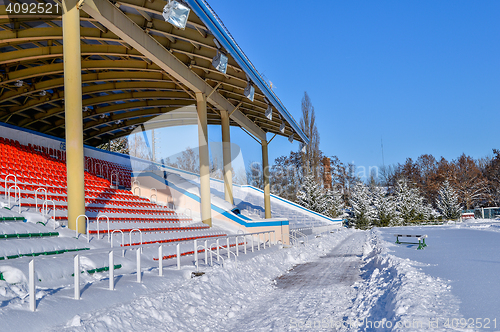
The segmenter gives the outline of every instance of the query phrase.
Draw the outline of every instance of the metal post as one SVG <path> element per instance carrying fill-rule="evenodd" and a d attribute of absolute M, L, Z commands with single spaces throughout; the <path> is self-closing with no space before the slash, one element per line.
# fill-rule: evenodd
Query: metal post
<path fill-rule="evenodd" d="M 36 310 L 36 295 L 35 274 L 35 268 L 34 259 L 31 259 L 29 263 L 29 304 L 31 312 Z"/>
<path fill-rule="evenodd" d="M 114 290 L 114 258 L 113 251 L 110 251 L 109 254 L 109 290 Z"/>
<path fill-rule="evenodd" d="M 136 249 L 136 253 L 137 271 L 137 282 L 140 283 L 142 282 L 141 265 L 141 252 L 140 248 L 138 248 Z"/>
<path fill-rule="evenodd" d="M 265 214 L 265 218 L 267 219 L 271 218 L 271 211 L 270 190 L 269 173 L 268 150 L 268 144 L 266 139 L 262 140 L 262 165 L 263 171 L 264 193 L 264 200 Z"/>
<path fill-rule="evenodd" d="M 236 236 L 235 239 L 235 246 L 236 256 L 239 256 L 238 241 L 238 236 Z"/>
<path fill-rule="evenodd" d="M 259 232 L 258 237 L 257 244 L 259 252 L 261 250 L 261 246 L 260 243 L 261 239 L 261 235 Z"/>
<path fill-rule="evenodd" d="M 204 242 L 205 251 L 204 249 L 205 253 L 205 265 L 208 265 L 208 252 L 207 248 L 208 249 L 207 245 L 208 241 L 206 239 Z"/>
<path fill-rule="evenodd" d="M 80 264 L 79 255 L 75 255 L 74 258 L 74 296 L 75 300 L 79 300 L 80 298 Z"/>
<path fill-rule="evenodd" d="M 200 173 L 200 196 L 201 214 L 202 222 L 212 227 L 211 213 L 210 182 L 210 178 L 209 169 L 210 165 L 209 160 L 208 139 L 207 116 L 207 105 L 206 96 L 202 93 L 197 92 L 196 95 L 197 104 L 198 122 L 199 153 Z"/>
<path fill-rule="evenodd" d="M 245 234 L 244 239 L 244 254 L 247 254 L 247 238 Z"/>
<path fill-rule="evenodd" d="M 217 261 L 219 261 L 220 253 L 219 246 L 220 248 L 219 239 L 216 240 L 217 252 Z"/>
<path fill-rule="evenodd" d="M 253 235 L 251 235 L 251 242 L 252 252 L 254 252 L 254 242 Z"/>
<path fill-rule="evenodd" d="M 176 259 L 177 257 L 177 269 L 180 270 L 181 268 L 181 261 L 180 248 L 180 244 L 177 244 L 176 250 L 177 252 Z"/>
<path fill-rule="evenodd" d="M 230 261 L 230 241 L 228 236 L 226 239 L 227 247 L 227 252 L 228 258 Z"/>
<path fill-rule="evenodd" d="M 229 115 L 227 111 L 221 111 L 221 127 L 222 131 L 223 153 L 223 164 L 224 182 L 224 186 L 225 200 L 231 204 L 233 204 L 232 174 L 231 155 L 230 129 L 230 122 Z"/>
<path fill-rule="evenodd" d="M 64 81 L 65 130 L 66 144 L 67 185 L 68 227 L 81 233 L 85 233 L 85 224 L 82 226 L 76 224 L 77 216 L 85 214 L 85 199 L 83 136 L 82 96 L 81 63 L 80 13 L 77 7 L 78 0 L 63 0 L 62 5 L 63 51 Z"/>
<path fill-rule="evenodd" d="M 159 257 L 159 276 L 163 276 L 163 253 L 162 246 L 160 243 L 158 251 Z"/>
<path fill-rule="evenodd" d="M 195 265 L 197 269 L 198 272 L 198 254 L 197 245 L 197 241 L 195 238 L 194 243 L 194 255 Z"/>

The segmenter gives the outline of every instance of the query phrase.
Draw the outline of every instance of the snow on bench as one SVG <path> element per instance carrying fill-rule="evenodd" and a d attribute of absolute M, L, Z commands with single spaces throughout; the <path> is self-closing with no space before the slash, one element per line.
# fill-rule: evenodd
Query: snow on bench
<path fill-rule="evenodd" d="M 418 241 L 418 245 L 419 245 L 417 249 L 422 249 L 426 247 L 425 238 L 427 238 L 427 235 L 419 235 L 401 234 L 395 234 L 393 235 L 397 237 L 396 244 L 403 244 L 401 243 L 410 244 L 417 244 L 417 243 L 411 242 L 403 242 L 399 241 L 399 238 L 402 237 L 407 237 L 411 238 L 413 237 L 417 238 Z"/>

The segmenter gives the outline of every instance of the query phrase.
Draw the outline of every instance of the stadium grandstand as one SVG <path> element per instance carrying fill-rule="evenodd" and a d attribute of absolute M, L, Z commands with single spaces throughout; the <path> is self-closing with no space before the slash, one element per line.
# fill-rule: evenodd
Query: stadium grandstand
<path fill-rule="evenodd" d="M 4 0 L 0 5 L 0 202 L 0 260 L 18 261 L 19 269 L 26 257 L 75 253 L 112 246 L 119 248 L 149 244 L 166 244 L 162 251 L 143 250 L 146 259 L 172 258 L 195 253 L 191 241 L 223 239 L 221 247 L 247 246 L 247 239 L 263 243 L 280 241 L 288 245 L 290 229 L 303 227 L 340 225 L 339 221 L 327 218 L 271 194 L 269 180 L 268 145 L 275 135 L 279 135 L 308 144 L 308 139 L 282 103 L 252 64 L 205 0 L 166 1 L 160 0 L 36 0 Z M 95 148 L 111 140 L 146 130 L 177 125 L 198 125 L 200 174 L 193 174 L 158 163 Z M 241 128 L 262 145 L 263 189 L 232 184 L 230 125 Z M 223 145 L 223 181 L 210 179 L 209 168 L 208 125 L 221 126 Z M 90 271 L 122 267 L 101 259 Z M 246 234 L 272 231 L 274 238 L 257 235 L 238 239 L 234 234 Z M 38 275 L 40 281 L 44 280 L 43 269 Z M 55 278 L 47 272 L 46 278 Z"/>

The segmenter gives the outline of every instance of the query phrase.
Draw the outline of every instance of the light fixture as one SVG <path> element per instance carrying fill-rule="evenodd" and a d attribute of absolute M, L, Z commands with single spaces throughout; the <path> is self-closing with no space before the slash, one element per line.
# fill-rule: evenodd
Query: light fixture
<path fill-rule="evenodd" d="M 279 129 L 281 133 L 283 133 L 284 135 L 285 131 L 285 122 L 282 122 Z"/>
<path fill-rule="evenodd" d="M 17 80 L 14 84 L 15 87 L 19 87 L 23 86 L 24 82 L 21 80 Z"/>
<path fill-rule="evenodd" d="M 288 137 L 288 141 L 291 143 L 293 143 L 294 134 L 293 133 Z"/>
<path fill-rule="evenodd" d="M 41 91 L 37 94 L 40 96 L 44 96 L 48 93 L 44 90 Z"/>
<path fill-rule="evenodd" d="M 168 4 L 164 6 L 162 15 L 166 22 L 170 23 L 176 27 L 180 29 L 185 29 L 189 15 L 190 9 L 186 6 L 178 2 L 173 0 L 169 0 Z"/>
<path fill-rule="evenodd" d="M 116 123 L 114 124 L 118 125 L 122 123 L 122 120 L 118 120 L 114 122 Z"/>
<path fill-rule="evenodd" d="M 212 61 L 212 65 L 220 72 L 225 74 L 227 69 L 228 57 L 224 54 L 218 50 Z"/>
<path fill-rule="evenodd" d="M 108 114 L 105 113 L 101 115 L 100 118 L 103 119 L 108 117 Z"/>
<path fill-rule="evenodd" d="M 213 39 L 213 40 L 217 48 L 217 49 L 221 49 L 221 45 L 220 44 L 216 38 Z"/>
<path fill-rule="evenodd" d="M 135 129 L 135 127 L 137 126 L 133 125 L 128 128 L 131 130 Z"/>
<path fill-rule="evenodd" d="M 86 112 L 90 109 L 86 106 L 85 106 L 82 108 L 82 112 Z"/>
<path fill-rule="evenodd" d="M 255 89 L 251 83 L 252 82 L 248 82 L 248 83 L 245 89 L 244 90 L 244 94 L 249 100 L 253 102 L 254 101 L 254 97 Z"/>
<path fill-rule="evenodd" d="M 272 106 L 270 105 L 268 105 L 268 107 L 266 111 L 265 112 L 265 116 L 270 120 L 272 120 Z"/>

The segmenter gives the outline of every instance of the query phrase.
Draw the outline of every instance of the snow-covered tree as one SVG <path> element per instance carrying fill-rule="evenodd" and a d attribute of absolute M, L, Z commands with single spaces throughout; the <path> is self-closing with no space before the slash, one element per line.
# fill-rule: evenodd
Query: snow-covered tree
<path fill-rule="evenodd" d="M 394 226 L 400 224 L 400 219 L 397 211 L 395 202 L 394 197 L 387 194 L 386 188 L 380 187 L 373 187 L 372 191 L 373 197 L 373 206 L 375 210 L 376 215 L 375 219 L 374 226 L 383 227 Z"/>
<path fill-rule="evenodd" d="M 316 181 L 313 175 L 309 175 L 305 177 L 305 178 L 297 194 L 297 199 L 299 204 L 310 210 L 320 213 L 325 214 L 328 208 L 328 205 L 326 197 L 323 193 L 322 189 Z"/>
<path fill-rule="evenodd" d="M 436 203 L 439 210 L 445 219 L 452 220 L 458 219 L 460 217 L 461 209 L 459 202 L 458 196 L 453 188 L 447 180 L 446 180 L 439 189 L 438 193 L 438 197 Z"/>
<path fill-rule="evenodd" d="M 350 198 L 349 202 L 353 209 L 354 217 L 349 221 L 351 225 L 357 228 L 362 229 L 367 229 L 371 228 L 376 217 L 376 212 L 372 204 L 372 199 L 371 194 L 367 186 L 361 182 L 357 182 L 352 189 Z"/>
<path fill-rule="evenodd" d="M 128 138 L 126 137 L 122 137 L 109 141 L 111 142 L 104 143 L 98 146 L 97 147 L 97 148 L 105 150 L 107 150 L 124 154 L 129 154 L 129 149 Z"/>
<path fill-rule="evenodd" d="M 326 192 L 325 196 L 327 207 L 325 214 L 331 217 L 337 217 L 341 215 L 342 214 L 342 210 L 344 207 L 344 203 L 342 197 L 340 193 L 337 189 L 333 188 Z"/>
<path fill-rule="evenodd" d="M 398 212 L 401 219 L 404 224 L 416 220 L 423 220 L 422 212 L 425 211 L 424 205 L 423 198 L 417 188 L 411 188 L 405 179 L 399 179 L 396 185 L 395 192 L 395 200 Z"/>

